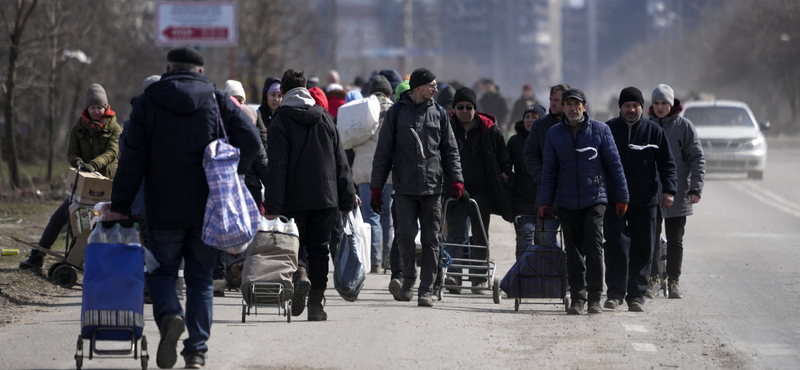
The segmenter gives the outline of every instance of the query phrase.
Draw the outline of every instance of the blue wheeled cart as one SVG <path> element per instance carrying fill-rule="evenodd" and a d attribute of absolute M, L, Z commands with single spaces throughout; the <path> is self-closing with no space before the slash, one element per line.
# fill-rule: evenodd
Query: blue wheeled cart
<path fill-rule="evenodd" d="M 132 357 L 136 360 L 140 360 L 142 369 L 146 369 L 149 357 L 146 338 L 142 333 L 144 325 L 144 250 L 141 245 L 131 244 L 91 243 L 86 246 L 85 256 L 81 316 L 81 332 L 78 337 L 75 357 L 77 369 L 81 369 L 85 355 L 90 361 L 95 357 Z M 132 221 L 118 222 L 128 228 L 133 227 Z M 108 227 L 116 222 L 101 222 Z M 88 350 L 83 349 L 85 341 L 89 342 Z"/>
<path fill-rule="evenodd" d="M 561 299 L 566 311 L 570 305 L 569 287 L 567 277 L 567 259 L 563 241 L 563 235 L 560 229 L 554 230 L 545 230 L 543 221 L 542 228 L 533 232 L 542 234 L 543 241 L 545 233 L 557 233 L 558 243 L 547 246 L 536 245 L 532 240 L 519 256 L 517 261 L 502 280 L 501 288 L 509 298 L 514 298 L 514 305 L 515 311 L 519 311 L 520 306 L 525 298 L 541 299 Z M 515 220 L 515 225 L 518 232 L 518 237 L 522 240 L 530 240 L 532 236 L 529 231 L 521 230 L 520 221 L 522 217 L 534 218 L 534 216 L 518 216 Z"/>

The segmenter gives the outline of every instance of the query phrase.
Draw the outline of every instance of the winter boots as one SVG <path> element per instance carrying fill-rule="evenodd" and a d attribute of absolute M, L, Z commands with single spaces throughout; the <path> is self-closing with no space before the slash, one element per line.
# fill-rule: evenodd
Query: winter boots
<path fill-rule="evenodd" d="M 34 269 L 42 269 L 45 253 L 44 253 L 34 248 L 31 252 L 30 257 L 25 261 L 20 263 L 19 267 L 21 270 Z"/>
<path fill-rule="evenodd" d="M 292 316 L 298 316 L 302 314 L 305 308 L 307 297 L 311 288 L 311 283 L 307 275 L 307 271 L 305 267 L 299 267 L 295 273 L 294 290 L 292 298 Z"/>
<path fill-rule="evenodd" d="M 308 321 L 327 321 L 327 314 L 324 310 L 324 302 L 325 300 L 324 295 L 325 289 L 313 289 L 309 291 L 308 300 Z"/>

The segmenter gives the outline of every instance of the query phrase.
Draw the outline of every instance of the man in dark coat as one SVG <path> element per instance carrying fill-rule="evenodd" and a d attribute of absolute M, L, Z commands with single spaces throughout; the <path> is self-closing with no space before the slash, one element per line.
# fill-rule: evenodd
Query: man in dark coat
<path fill-rule="evenodd" d="M 623 166 L 630 199 L 627 212 L 624 216 L 607 209 L 604 219 L 604 226 L 607 299 L 603 307 L 616 310 L 623 300 L 627 301 L 629 311 L 644 312 L 644 296 L 650 276 L 650 266 L 655 238 L 656 207 L 660 206 L 666 208 L 672 205 L 677 186 L 675 165 L 666 136 L 662 128 L 654 122 L 642 117 L 643 98 L 640 90 L 634 87 L 629 87 L 622 90 L 619 98 L 620 116 L 607 123 L 613 135 Z M 658 178 L 664 186 L 659 196 Z M 612 191 L 610 201 L 616 200 Z"/>
<path fill-rule="evenodd" d="M 659 238 L 663 221 L 667 242 L 666 271 L 659 271 L 655 258 L 651 266 L 651 276 L 646 295 L 653 299 L 658 286 L 661 273 L 666 272 L 669 279 L 669 298 L 682 298 L 679 283 L 681 272 L 683 252 L 683 239 L 687 217 L 693 214 L 693 205 L 700 202 L 704 182 L 705 168 L 705 159 L 703 149 L 693 123 L 681 115 L 682 107 L 681 101 L 675 97 L 671 86 L 660 84 L 652 92 L 652 105 L 648 111 L 649 117 L 663 128 L 669 142 L 674 161 L 676 162 L 677 182 L 677 191 L 673 205 L 667 208 L 658 207 L 656 237 L 656 245 L 660 244 Z"/>
<path fill-rule="evenodd" d="M 391 171 L 393 178 L 397 218 L 395 220 L 396 234 L 403 264 L 402 279 L 393 279 L 390 283 L 390 291 L 397 301 L 410 301 L 413 296 L 412 289 L 416 281 L 415 253 L 416 249 L 415 239 L 417 232 L 421 231 L 422 262 L 418 292 L 418 306 L 433 306 L 433 285 L 438 273 L 440 254 L 440 239 L 442 208 L 440 197 L 443 190 L 443 177 L 445 173 L 453 182 L 451 186 L 453 199 L 460 198 L 464 193 L 462 172 L 457 146 L 447 115 L 442 108 L 433 102 L 437 87 L 434 74 L 425 68 L 419 68 L 412 73 L 409 82 L 410 91 L 402 95 L 397 103 L 388 109 L 380 131 L 378 144 L 375 152 L 371 177 L 371 195 L 374 209 L 383 205 L 382 192 Z"/>
<path fill-rule="evenodd" d="M 112 188 L 111 212 L 106 218 L 113 220 L 129 215 L 131 205 L 144 178 L 145 210 L 148 226 L 148 247 L 159 264 L 158 268 L 147 274 L 146 278 L 153 304 L 153 314 L 161 334 L 156 360 L 159 368 L 173 368 L 177 358 L 176 347 L 185 325 L 189 333 L 182 352 L 187 368 L 204 367 L 212 318 L 213 285 L 212 272 L 220 252 L 204 244 L 201 239 L 205 212 L 209 191 L 203 165 L 204 149 L 221 134 L 217 119 L 219 114 L 230 144 L 239 148 L 241 156 L 237 167 L 241 177 L 251 165 L 258 152 L 263 149 L 256 127 L 224 91 L 216 90 L 203 74 L 204 57 L 192 48 L 171 49 L 167 57 L 169 64 L 160 81 L 152 84 L 132 104 L 132 111 L 125 138 L 121 143 L 124 152 Z M 185 263 L 184 271 L 187 290 L 185 319 L 175 289 L 175 284 L 182 259 Z"/>
<path fill-rule="evenodd" d="M 563 111 L 562 96 L 564 92 L 570 89 L 570 86 L 565 84 L 558 84 L 550 88 L 549 105 L 549 114 L 548 114 L 533 122 L 532 126 L 524 147 L 523 156 L 527 170 L 533 177 L 535 183 L 540 187 L 542 179 L 542 174 L 543 152 L 545 145 L 545 139 L 550 128 L 559 123 L 564 116 Z M 534 244 L 548 246 L 557 243 L 557 233 L 535 233 L 534 238 Z M 544 221 L 537 219 L 535 227 L 539 230 L 558 230 L 560 223 L 559 219 L 555 217 Z M 558 206 L 557 202 L 552 205 L 554 215 L 558 216 Z M 542 205 L 538 198 L 538 188 L 536 192 L 537 197 L 536 206 L 537 209 Z"/>
<path fill-rule="evenodd" d="M 503 137 L 493 115 L 476 111 L 476 93 L 468 87 L 460 87 L 455 93 L 453 100 L 454 109 L 450 115 L 461 161 L 464 184 L 467 194 L 478 203 L 480 214 L 476 213 L 473 206 L 467 202 L 459 202 L 451 203 L 446 220 L 448 227 L 447 242 L 455 244 L 468 244 L 466 222 L 469 217 L 473 236 L 471 244 L 482 246 L 488 245 L 484 235 L 488 235 L 490 213 L 501 214 L 508 221 L 513 221 L 510 192 L 513 180 L 512 166 Z M 486 279 L 481 277 L 470 277 L 473 293 L 481 293 L 486 284 Z M 448 271 L 457 274 L 448 276 L 445 285 L 461 285 L 460 269 L 454 268 Z M 475 248 L 470 258 L 480 260 L 488 260 L 488 249 Z M 462 258 L 463 247 L 451 246 L 447 250 L 453 258 Z M 470 274 L 482 274 L 487 270 L 470 270 Z M 459 293 L 460 289 L 450 289 L 454 293 Z"/>
<path fill-rule="evenodd" d="M 334 220 L 339 220 L 338 211 L 350 212 L 358 203 L 350 169 L 332 116 L 316 103 L 305 86 L 306 81 L 302 71 L 290 69 L 285 72 L 281 81 L 281 87 L 284 97 L 268 130 L 268 178 L 266 186 L 264 206 L 267 220 L 272 220 L 281 215 L 295 219 L 300 237 L 300 259 L 307 270 L 310 287 L 304 281 L 296 284 L 292 303 L 293 315 L 297 301 L 302 312 L 302 302 L 308 292 L 308 321 L 326 321 L 327 315 L 322 307 L 329 269 L 329 254 L 328 245 Z"/>
<path fill-rule="evenodd" d="M 603 284 L 603 258 L 602 239 L 603 217 L 611 192 L 616 200 L 614 210 L 618 215 L 623 216 L 627 209 L 628 191 L 623 170 L 614 140 L 607 125 L 589 118 L 586 112 L 586 97 L 580 89 L 571 89 L 563 92 L 564 119 L 547 133 L 544 150 L 540 199 L 539 218 L 552 219 L 552 206 L 556 200 L 559 205 L 559 215 L 561 219 L 567 256 L 569 284 L 572 302 L 567 314 L 581 314 L 588 298 L 590 315 L 603 312 L 600 303 Z"/>

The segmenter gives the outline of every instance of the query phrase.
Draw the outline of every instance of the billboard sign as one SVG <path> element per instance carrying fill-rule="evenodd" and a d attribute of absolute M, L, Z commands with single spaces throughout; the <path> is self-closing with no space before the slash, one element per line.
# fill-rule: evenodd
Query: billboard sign
<path fill-rule="evenodd" d="M 155 43 L 159 46 L 199 45 L 203 46 L 237 46 L 237 8 L 235 2 L 157 2 L 156 17 Z"/>

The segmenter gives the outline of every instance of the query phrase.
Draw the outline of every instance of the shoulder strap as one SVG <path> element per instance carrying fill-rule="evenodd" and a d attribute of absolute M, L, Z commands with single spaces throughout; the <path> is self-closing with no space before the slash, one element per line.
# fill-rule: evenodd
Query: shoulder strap
<path fill-rule="evenodd" d="M 219 96 L 215 90 L 214 95 L 214 100 L 216 112 L 217 130 L 217 138 L 220 138 L 219 132 L 221 127 L 223 138 L 227 138 L 227 134 L 224 127 L 219 106 Z"/>
<path fill-rule="evenodd" d="M 440 114 L 440 129 L 443 135 L 444 133 L 446 120 L 447 118 L 445 109 L 440 105 L 438 103 L 434 103 L 438 110 Z M 393 104 L 390 108 L 392 111 L 394 127 L 395 127 L 395 134 L 397 131 L 397 121 L 399 117 L 400 111 L 400 103 L 398 102 Z"/>
<path fill-rule="evenodd" d="M 440 130 L 442 134 L 442 137 L 444 137 L 446 122 L 447 118 L 446 116 L 446 112 L 442 106 L 437 103 L 433 102 L 438 109 L 440 114 Z"/>

